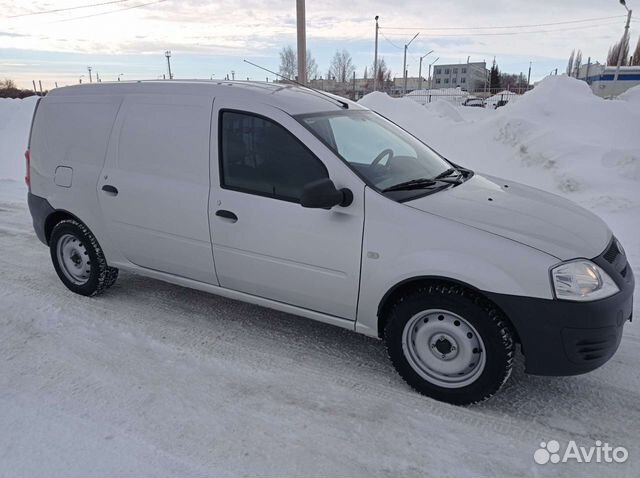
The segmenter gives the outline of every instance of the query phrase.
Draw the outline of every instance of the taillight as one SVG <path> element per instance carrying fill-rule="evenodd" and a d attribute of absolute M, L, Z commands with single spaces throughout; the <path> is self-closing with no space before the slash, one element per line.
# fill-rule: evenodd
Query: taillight
<path fill-rule="evenodd" d="M 28 148 L 25 152 L 26 168 L 25 182 L 29 190 L 30 190 L 31 186 L 30 163 L 30 151 Z"/>

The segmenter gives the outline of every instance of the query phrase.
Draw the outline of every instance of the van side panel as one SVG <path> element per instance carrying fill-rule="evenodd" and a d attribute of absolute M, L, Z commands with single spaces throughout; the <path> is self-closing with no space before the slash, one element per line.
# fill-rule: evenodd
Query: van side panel
<path fill-rule="evenodd" d="M 217 284 L 213 259 L 208 217 L 210 125 L 213 95 L 176 95 L 128 94 L 124 99 L 110 139 L 104 168 L 96 187 L 103 216 L 109 227 L 109 233 L 117 244 L 117 254 L 110 258 L 110 265 L 127 268 L 131 264 L 204 282 Z"/>
<path fill-rule="evenodd" d="M 102 220 L 96 192 L 98 177 L 105 161 L 107 147 L 112 128 L 122 99 L 120 95 L 87 95 L 68 97 L 67 96 L 46 96 L 40 101 L 34 121 L 30 143 L 31 159 L 31 192 L 35 195 L 46 199 L 54 209 L 67 211 L 76 216 L 88 226 L 97 238 L 108 258 L 112 247 L 106 239 L 104 221 Z"/>

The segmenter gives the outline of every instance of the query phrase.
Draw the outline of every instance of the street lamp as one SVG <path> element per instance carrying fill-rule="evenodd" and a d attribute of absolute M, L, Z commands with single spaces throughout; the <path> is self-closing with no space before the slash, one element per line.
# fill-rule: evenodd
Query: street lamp
<path fill-rule="evenodd" d="M 379 22 L 378 24 L 379 17 L 377 14 L 375 17 L 376 26 L 375 29 L 375 41 L 374 64 L 374 72 L 373 70 L 374 78 L 374 91 L 377 91 L 378 75 L 378 42 Z"/>
<path fill-rule="evenodd" d="M 418 74 L 419 82 L 418 89 L 421 90 L 422 88 L 422 78 L 421 74 L 422 66 L 422 61 L 425 57 L 434 52 L 434 50 L 430 50 L 429 52 L 424 55 L 420 57 L 419 62 L 419 76 Z"/>
<path fill-rule="evenodd" d="M 165 56 L 167 60 L 168 70 L 169 79 L 170 81 L 173 77 L 171 70 L 170 58 L 171 56 L 171 51 L 165 51 Z"/>
<path fill-rule="evenodd" d="M 439 57 L 437 57 L 434 61 L 429 64 L 428 79 L 429 77 L 429 90 L 433 89 L 432 88 L 432 84 L 431 69 L 432 65 L 434 65 L 439 59 Z"/>
<path fill-rule="evenodd" d="M 403 90 L 403 94 L 406 94 L 407 86 L 407 78 L 406 61 L 407 51 L 408 47 L 415 39 L 419 34 L 421 32 L 417 32 L 413 37 L 408 43 L 404 45 L 404 51 L 403 72 L 404 81 Z"/>
<path fill-rule="evenodd" d="M 627 17 L 624 32 L 620 44 L 618 55 L 617 64 L 612 86 L 611 99 L 613 99 L 615 93 L 620 69 L 624 53 L 624 45 L 628 37 L 628 32 L 632 15 L 632 11 L 626 5 L 626 0 L 619 0 L 620 4 L 627 10 Z"/>
<path fill-rule="evenodd" d="M 117 81 L 121 81 L 121 76 L 124 76 L 124 73 L 120 73 L 117 77 Z"/>

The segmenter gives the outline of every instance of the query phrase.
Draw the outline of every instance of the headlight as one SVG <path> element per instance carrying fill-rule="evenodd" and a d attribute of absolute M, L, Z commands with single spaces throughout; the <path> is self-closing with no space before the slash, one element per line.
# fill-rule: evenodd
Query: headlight
<path fill-rule="evenodd" d="M 607 273 L 600 267 L 588 260 L 577 260 L 561 264 L 552 270 L 552 279 L 557 299 L 562 299 L 576 301 L 590 301 L 605 298 L 619 292 L 619 288 Z"/>

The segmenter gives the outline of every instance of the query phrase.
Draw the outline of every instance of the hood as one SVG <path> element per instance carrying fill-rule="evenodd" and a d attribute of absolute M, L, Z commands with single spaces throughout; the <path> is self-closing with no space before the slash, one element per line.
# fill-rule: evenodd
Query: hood
<path fill-rule="evenodd" d="M 476 174 L 461 185 L 421 198 L 405 202 L 405 205 L 489 232 L 516 241 L 554 256 L 561 260 L 567 260 L 575 258 L 594 258 L 603 252 L 612 237 L 608 227 L 600 218 L 570 201 L 556 195 L 510 181 L 484 175 Z"/>

